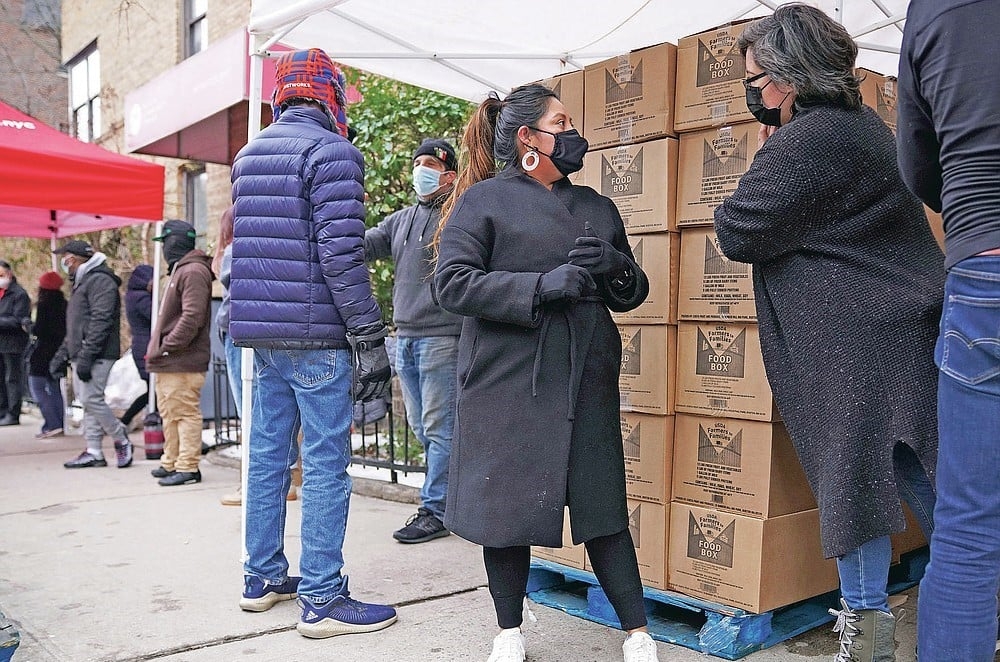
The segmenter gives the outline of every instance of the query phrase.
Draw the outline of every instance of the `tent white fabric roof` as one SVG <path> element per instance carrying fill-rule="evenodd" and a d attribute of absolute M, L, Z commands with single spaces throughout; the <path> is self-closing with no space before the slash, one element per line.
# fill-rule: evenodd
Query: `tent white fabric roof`
<path fill-rule="evenodd" d="M 259 50 L 278 43 L 295 48 L 321 47 L 337 62 L 469 100 L 480 101 L 491 89 L 503 93 L 518 85 L 568 71 L 642 47 L 678 39 L 737 19 L 764 16 L 785 0 L 252 0 L 249 28 Z M 895 75 L 907 0 L 816 0 L 811 2 L 842 22 L 862 48 L 858 64 L 887 75 Z"/>

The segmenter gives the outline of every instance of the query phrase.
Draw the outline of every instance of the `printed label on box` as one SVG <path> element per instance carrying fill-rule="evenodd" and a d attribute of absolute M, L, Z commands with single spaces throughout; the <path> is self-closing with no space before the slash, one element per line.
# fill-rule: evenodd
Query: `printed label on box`
<path fill-rule="evenodd" d="M 643 195 L 643 149 L 639 148 L 634 157 L 626 151 L 615 151 L 601 155 L 601 163 L 600 186 L 602 194 L 612 199 L 624 196 Z"/>
<path fill-rule="evenodd" d="M 689 516 L 687 557 L 692 559 L 704 561 L 731 569 L 733 564 L 736 529 L 736 520 L 730 517 L 727 524 L 715 512 L 709 512 L 696 519 L 693 512 L 689 512 Z"/>
<path fill-rule="evenodd" d="M 623 336 L 622 361 L 620 374 L 625 375 L 641 375 L 641 329 L 636 331 L 631 337 Z"/>
<path fill-rule="evenodd" d="M 700 87 L 721 82 L 728 82 L 745 77 L 745 58 L 740 53 L 737 36 L 724 31 L 712 36 L 707 43 L 699 37 L 698 42 L 698 63 L 696 81 L 696 85 Z"/>
<path fill-rule="evenodd" d="M 698 332 L 698 345 L 696 369 L 696 374 L 706 376 L 722 376 L 742 379 L 745 375 L 746 335 L 745 328 L 735 335 L 725 328 L 710 329 L 706 331 L 699 327 Z"/>

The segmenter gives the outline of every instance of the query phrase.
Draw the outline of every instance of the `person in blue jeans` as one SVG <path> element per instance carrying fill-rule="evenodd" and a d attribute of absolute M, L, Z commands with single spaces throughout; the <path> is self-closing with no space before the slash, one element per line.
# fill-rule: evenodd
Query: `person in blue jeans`
<path fill-rule="evenodd" d="M 236 346 L 253 348 L 254 370 L 247 488 L 244 581 L 241 609 L 264 612 L 278 602 L 298 597 L 300 615 L 296 630 L 305 637 L 318 638 L 383 629 L 397 620 L 392 606 L 359 602 L 350 596 L 343 552 L 352 482 L 347 472 L 352 403 L 382 397 L 391 374 L 384 344 L 386 331 L 364 261 L 364 166 L 362 154 L 348 141 L 343 77 L 323 50 L 313 49 L 284 53 L 276 62 L 274 122 L 241 149 L 233 163 L 234 238 L 232 246 L 229 331 Z M 299 566 L 301 577 L 291 575 L 283 544 L 288 494 L 299 426 L 302 430 L 301 551 Z"/>
<path fill-rule="evenodd" d="M 918 618 L 919 662 L 992 662 L 997 640 L 997 593 L 1000 586 L 1000 84 L 994 72 L 1000 51 L 995 35 L 1000 28 L 1000 4 L 983 0 L 910 0 L 901 49 L 898 98 L 898 162 L 907 186 L 932 209 L 943 213 L 946 279 L 940 334 L 933 354 L 939 369 L 938 395 L 939 451 L 935 529 L 930 543 L 931 559 L 919 589 Z"/>
<path fill-rule="evenodd" d="M 462 318 L 441 308 L 434 299 L 432 288 L 434 257 L 432 243 L 441 214 L 442 205 L 452 191 L 457 172 L 457 160 L 453 146 L 444 139 L 425 139 L 415 151 L 413 159 L 413 187 L 419 202 L 387 217 L 365 233 L 365 254 L 368 261 L 390 257 L 394 260 L 393 318 L 396 329 L 396 369 L 402 388 L 408 423 L 424 447 L 427 469 L 421 492 L 421 507 L 392 537 L 402 543 L 421 543 L 450 534 L 443 524 L 447 493 L 450 452 L 454 425 L 458 339 L 461 332 Z"/>
<path fill-rule="evenodd" d="M 906 528 L 902 504 L 907 502 L 928 537 L 933 526 L 933 481 L 937 452 L 936 398 L 937 372 L 931 359 L 944 284 L 943 259 L 919 202 L 905 187 L 899 175 L 893 134 L 873 109 L 863 104 L 855 65 L 857 46 L 845 29 L 822 10 L 793 2 L 746 26 L 737 43 L 745 59 L 747 108 L 760 122 L 758 151 L 735 192 L 715 210 L 714 221 L 720 248 L 729 259 L 752 264 L 756 310 L 765 369 L 777 405 L 817 501 L 824 555 L 838 560 L 842 608 L 835 610 L 840 649 L 835 662 L 889 662 L 895 659 L 895 619 L 889 611 L 886 586 L 891 558 L 890 535 Z"/>

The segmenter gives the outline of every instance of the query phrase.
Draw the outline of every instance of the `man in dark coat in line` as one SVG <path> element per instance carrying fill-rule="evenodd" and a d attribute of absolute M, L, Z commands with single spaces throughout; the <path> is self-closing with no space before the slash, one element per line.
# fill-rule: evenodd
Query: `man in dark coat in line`
<path fill-rule="evenodd" d="M 67 469 L 108 466 L 102 450 L 103 436 L 110 436 L 114 442 L 118 469 L 132 465 L 133 450 L 124 425 L 114 415 L 106 401 L 104 392 L 112 366 L 120 355 L 121 279 L 108 267 L 105 254 L 95 251 L 89 243 L 81 240 L 70 240 L 53 252 L 61 257 L 61 263 L 74 285 L 67 309 L 67 336 L 50 363 L 50 374 L 57 380 L 65 376 L 67 365 L 72 365 L 75 375 L 74 390 L 83 406 L 83 431 L 87 448 L 75 458 L 64 463 Z"/>
<path fill-rule="evenodd" d="M 30 316 L 30 298 L 27 292 L 18 284 L 11 265 L 5 261 L 0 260 L 0 426 L 19 425 L 19 420 L 25 380 L 24 359 L 29 340 Z"/>

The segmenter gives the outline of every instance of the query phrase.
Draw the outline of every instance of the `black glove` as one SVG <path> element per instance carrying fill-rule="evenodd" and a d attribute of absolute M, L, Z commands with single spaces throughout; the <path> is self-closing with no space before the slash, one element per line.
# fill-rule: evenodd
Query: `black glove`
<path fill-rule="evenodd" d="M 569 263 L 584 268 L 592 275 L 597 275 L 622 272 L 630 267 L 628 260 L 623 254 L 606 241 L 596 236 L 590 224 L 585 223 L 585 236 L 578 237 L 575 241 L 575 248 L 568 253 Z"/>
<path fill-rule="evenodd" d="M 56 381 L 58 381 L 66 376 L 66 361 L 57 356 L 50 361 L 48 369 L 51 377 Z"/>
<path fill-rule="evenodd" d="M 572 264 L 564 264 L 542 275 L 539 281 L 538 290 L 539 301 L 543 304 L 565 299 L 572 300 L 578 299 L 587 288 L 596 289 L 596 285 L 593 279 L 586 269 Z"/>
<path fill-rule="evenodd" d="M 370 402 L 384 395 L 390 382 L 391 372 L 387 353 L 384 344 L 387 331 L 383 324 L 376 326 L 368 327 L 355 333 L 347 332 L 347 339 L 352 349 L 354 368 L 354 377 L 352 389 L 352 395 L 355 401 Z"/>
<path fill-rule="evenodd" d="M 78 378 L 83 382 L 90 382 L 92 378 L 92 363 L 80 361 L 75 365 L 75 371 Z"/>

